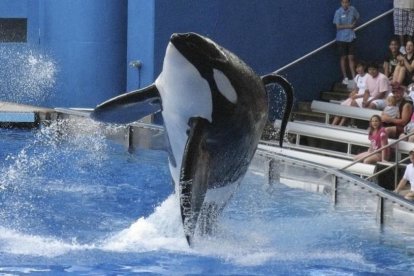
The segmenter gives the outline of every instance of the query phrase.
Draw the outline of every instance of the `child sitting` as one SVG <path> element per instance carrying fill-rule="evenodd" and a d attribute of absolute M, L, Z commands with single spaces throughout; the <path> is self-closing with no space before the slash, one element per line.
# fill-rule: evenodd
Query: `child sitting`
<path fill-rule="evenodd" d="M 370 125 L 369 129 L 368 138 L 370 140 L 371 144 L 368 150 L 364 152 L 360 153 L 354 157 L 354 160 L 359 160 L 367 164 L 374 164 L 379 161 L 387 161 L 389 157 L 390 153 L 390 148 L 385 148 L 379 152 L 371 156 L 372 152 L 373 152 L 387 145 L 388 145 L 388 137 L 387 133 L 382 125 L 381 118 L 379 115 L 373 115 L 370 120 Z"/>
<path fill-rule="evenodd" d="M 357 63 L 356 69 L 357 73 L 358 73 L 354 79 L 356 86 L 350 93 L 348 98 L 341 103 L 341 105 L 358 107 L 359 106 L 357 102 L 355 100 L 359 98 L 363 98 L 366 87 L 366 81 L 367 75 L 366 70 L 366 66 L 364 62 L 361 61 Z M 346 123 L 347 119 L 346 117 L 336 116 L 335 115 L 334 121 L 333 119 L 332 125 L 338 125 L 342 126 Z"/>
<path fill-rule="evenodd" d="M 400 115 L 399 109 L 397 105 L 395 97 L 392 95 L 391 95 L 387 97 L 387 105 L 382 112 L 383 115 L 387 115 L 392 118 L 399 118 L 399 113 Z"/>

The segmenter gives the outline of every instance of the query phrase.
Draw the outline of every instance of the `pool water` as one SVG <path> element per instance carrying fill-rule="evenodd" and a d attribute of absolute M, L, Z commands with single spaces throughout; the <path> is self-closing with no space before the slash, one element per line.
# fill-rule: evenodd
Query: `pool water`
<path fill-rule="evenodd" d="M 194 248 L 188 248 L 181 226 L 178 201 L 174 194 L 169 173 L 166 152 L 146 149 L 140 149 L 130 154 L 124 147 L 104 138 L 102 127 L 91 122 L 62 121 L 37 130 L 20 130 L 0 129 L 0 248 L 0 275 L 18 275 L 27 274 L 50 275 L 68 274 L 79 275 L 132 275 L 138 273 L 153 275 L 312 275 L 410 274 L 414 272 L 414 253 L 407 244 L 414 240 L 397 229 L 380 229 L 373 219 L 350 210 L 334 208 L 327 196 L 296 190 L 279 183 L 269 194 L 261 174 L 250 170 L 236 194 L 225 209 L 214 235 L 209 237 L 197 237 Z"/>

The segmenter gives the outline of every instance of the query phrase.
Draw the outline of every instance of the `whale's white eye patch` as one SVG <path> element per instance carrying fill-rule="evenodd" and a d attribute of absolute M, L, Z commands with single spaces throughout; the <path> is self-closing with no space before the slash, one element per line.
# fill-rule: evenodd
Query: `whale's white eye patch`
<path fill-rule="evenodd" d="M 234 88 L 227 77 L 224 75 L 222 71 L 215 69 L 213 69 L 213 73 L 214 79 L 219 90 L 226 99 L 231 102 L 235 104 L 237 101 L 237 94 Z"/>

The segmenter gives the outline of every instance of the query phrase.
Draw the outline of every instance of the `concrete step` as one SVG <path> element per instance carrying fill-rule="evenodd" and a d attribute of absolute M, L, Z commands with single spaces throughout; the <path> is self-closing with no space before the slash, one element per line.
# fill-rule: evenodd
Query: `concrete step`
<path fill-rule="evenodd" d="M 293 121 L 297 120 L 302 121 L 313 121 L 323 123 L 325 122 L 325 115 L 321 113 L 305 111 L 294 111 L 292 115 L 292 117 Z"/>
<path fill-rule="evenodd" d="M 333 100 L 338 101 L 342 101 L 348 98 L 349 94 L 349 92 L 344 92 L 330 91 L 320 92 L 320 99 L 324 101 L 329 101 Z"/>
<path fill-rule="evenodd" d="M 336 83 L 335 82 L 332 88 L 332 91 L 339 92 L 349 93 L 350 89 L 345 85 L 340 82 Z"/>
<path fill-rule="evenodd" d="M 301 101 L 303 102 L 298 102 L 297 105 L 297 109 L 298 111 L 311 112 L 312 110 L 311 111 L 311 106 L 312 102 L 305 101 L 307 102 Z"/>
<path fill-rule="evenodd" d="M 302 120 L 309 121 L 324 122 L 325 120 L 324 114 L 315 112 L 313 112 L 311 108 L 311 103 L 313 102 L 298 102 L 297 105 L 297 109 L 292 112 L 292 120 Z"/>

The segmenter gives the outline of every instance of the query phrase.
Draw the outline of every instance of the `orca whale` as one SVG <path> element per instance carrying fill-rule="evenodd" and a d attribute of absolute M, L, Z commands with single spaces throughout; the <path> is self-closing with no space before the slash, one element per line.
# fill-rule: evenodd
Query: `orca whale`
<path fill-rule="evenodd" d="M 97 106 L 91 114 L 92 119 L 112 123 L 127 123 L 135 121 L 149 114 L 161 111 L 169 144 L 169 166 L 176 192 L 179 196 L 182 221 L 187 242 L 191 245 L 195 232 L 204 233 L 211 232 L 218 216 L 239 185 L 252 159 L 267 121 L 268 105 L 265 85 L 274 82 L 286 87 L 288 96 L 287 111 L 283 117 L 282 134 L 287 122 L 292 102 L 292 91 L 287 81 L 277 75 L 269 75 L 261 78 L 237 56 L 208 38 L 195 33 L 172 34 L 166 50 L 161 73 L 152 85 L 145 88 L 118 96 Z"/>

